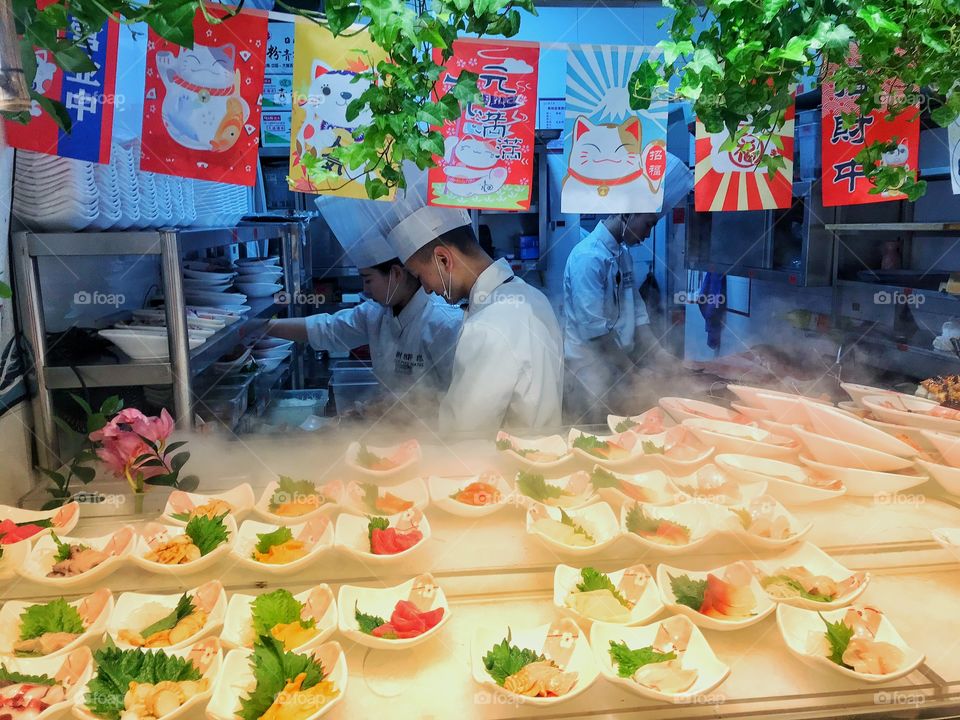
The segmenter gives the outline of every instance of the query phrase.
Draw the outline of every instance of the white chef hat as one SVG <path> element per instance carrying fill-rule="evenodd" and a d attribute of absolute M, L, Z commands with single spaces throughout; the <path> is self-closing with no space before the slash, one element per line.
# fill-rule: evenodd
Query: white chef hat
<path fill-rule="evenodd" d="M 359 268 L 371 267 L 396 258 L 396 254 L 385 238 L 389 228 L 385 216 L 389 203 L 367 200 L 329 196 L 321 196 L 316 199 L 317 207 L 351 262 Z"/>
<path fill-rule="evenodd" d="M 405 169 L 407 188 L 400 201 L 404 207 L 406 214 L 388 233 L 387 240 L 393 248 L 395 255 L 404 263 L 420 249 L 448 231 L 471 224 L 469 213 L 462 209 L 439 207 L 427 205 L 428 187 L 427 170 L 420 170 L 414 167 Z"/>
<path fill-rule="evenodd" d="M 662 207 L 660 212 L 661 216 L 670 211 L 685 199 L 693 187 L 694 176 L 692 172 L 685 162 L 675 155 L 668 152 L 666 168 L 663 183 L 663 194 Z"/>

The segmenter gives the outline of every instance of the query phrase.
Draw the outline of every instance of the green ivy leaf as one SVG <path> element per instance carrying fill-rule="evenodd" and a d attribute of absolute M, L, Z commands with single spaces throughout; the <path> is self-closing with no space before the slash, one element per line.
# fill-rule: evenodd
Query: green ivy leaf
<path fill-rule="evenodd" d="M 341 0 L 328 0 L 325 6 L 325 11 L 328 27 L 335 37 L 351 27 L 357 20 L 360 14 L 361 8 L 358 4 Z"/>
<path fill-rule="evenodd" d="M 888 15 L 876 5 L 868 4 L 858 9 L 856 13 L 857 17 L 864 21 L 873 33 L 899 36 L 901 33 L 901 27 L 890 19 Z"/>

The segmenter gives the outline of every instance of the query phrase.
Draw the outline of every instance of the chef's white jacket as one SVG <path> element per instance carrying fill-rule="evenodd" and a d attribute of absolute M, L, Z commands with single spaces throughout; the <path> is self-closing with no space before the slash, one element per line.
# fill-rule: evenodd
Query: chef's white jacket
<path fill-rule="evenodd" d="M 456 350 L 451 385 L 440 406 L 440 430 L 457 432 L 494 430 L 504 426 L 514 428 L 539 428 L 560 426 L 563 368 L 562 335 L 554 312 L 544 294 L 514 275 L 508 263 L 502 259 L 495 262 L 479 275 L 470 293 L 465 319 Z"/>
<path fill-rule="evenodd" d="M 454 352 L 463 319 L 463 311 L 429 295 L 421 288 L 398 314 L 374 301 L 366 301 L 355 307 L 330 314 L 313 315 L 307 318 L 307 335 L 310 345 L 317 350 L 349 350 L 369 344 L 374 374 L 393 395 L 401 395 L 413 387 L 441 392 L 449 387 L 454 361 Z"/>

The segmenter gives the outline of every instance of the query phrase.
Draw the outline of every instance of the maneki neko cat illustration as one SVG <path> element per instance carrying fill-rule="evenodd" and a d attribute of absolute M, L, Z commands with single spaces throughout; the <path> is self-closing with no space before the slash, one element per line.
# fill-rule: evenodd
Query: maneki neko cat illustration
<path fill-rule="evenodd" d="M 348 120 L 346 115 L 349 104 L 371 86 L 368 78 L 354 79 L 357 75 L 370 69 L 361 61 L 354 62 L 345 70 L 333 69 L 321 60 L 314 60 L 311 72 L 311 80 L 307 97 L 300 100 L 299 104 L 305 112 L 305 117 L 296 138 L 296 150 L 299 156 L 311 154 L 318 158 L 328 153 L 332 147 L 352 141 L 354 132 L 361 126 L 368 124 L 372 121 L 372 113 L 365 107 L 354 120 Z"/>
<path fill-rule="evenodd" d="M 471 136 L 462 137 L 450 136 L 445 139 L 444 171 L 446 176 L 445 190 L 447 194 L 462 197 L 491 194 L 496 192 L 502 188 L 508 176 L 508 169 L 497 165 L 499 157 L 494 143 Z"/>
<path fill-rule="evenodd" d="M 619 124 L 591 122 L 587 117 L 580 115 L 575 122 L 567 173 L 562 186 L 561 202 L 563 206 L 570 207 L 583 205 L 597 207 L 598 211 L 615 212 L 643 211 L 643 198 L 657 194 L 663 177 L 651 178 L 644 168 L 644 157 L 662 147 L 662 143 L 651 143 L 643 149 L 640 118 L 632 117 Z M 661 160 L 665 164 L 665 147 Z"/>
<path fill-rule="evenodd" d="M 181 48 L 176 56 L 168 51 L 157 52 L 157 68 L 165 87 L 161 113 L 164 124 L 169 134 L 177 143 L 191 149 L 220 152 L 228 151 L 240 138 L 250 113 L 250 107 L 240 94 L 240 72 L 236 67 L 236 47 L 231 44 L 213 47 L 196 44 L 192 49 Z"/>

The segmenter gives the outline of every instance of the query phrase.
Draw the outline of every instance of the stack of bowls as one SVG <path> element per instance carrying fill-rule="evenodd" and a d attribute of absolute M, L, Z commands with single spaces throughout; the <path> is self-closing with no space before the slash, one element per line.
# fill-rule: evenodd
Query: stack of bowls
<path fill-rule="evenodd" d="M 16 167 L 12 211 L 19 220 L 32 229 L 44 229 L 56 231 L 77 231 L 88 227 L 96 218 L 99 212 L 99 199 L 94 164 L 50 155 L 23 151 L 18 154 Z"/>

